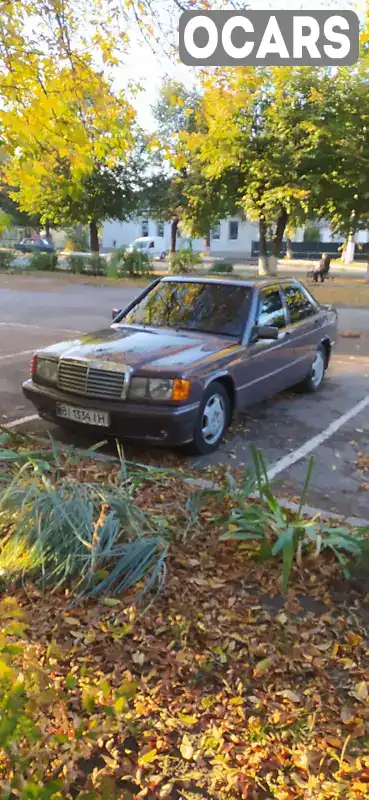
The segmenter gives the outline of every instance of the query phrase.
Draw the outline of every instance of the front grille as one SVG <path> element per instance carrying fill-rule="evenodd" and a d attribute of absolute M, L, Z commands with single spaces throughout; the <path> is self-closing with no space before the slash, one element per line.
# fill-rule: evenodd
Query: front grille
<path fill-rule="evenodd" d="M 69 393 L 106 399 L 121 399 L 126 397 L 126 389 L 127 371 L 122 372 L 112 369 L 100 369 L 95 367 L 91 367 L 87 364 L 62 358 L 59 363 L 58 378 L 58 385 L 61 390 Z"/>

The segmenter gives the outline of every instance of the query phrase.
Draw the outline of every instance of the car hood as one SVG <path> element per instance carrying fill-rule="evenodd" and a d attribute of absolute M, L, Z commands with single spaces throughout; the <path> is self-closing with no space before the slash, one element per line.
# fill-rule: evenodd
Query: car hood
<path fill-rule="evenodd" d="M 95 363 L 114 363 L 128 366 L 135 369 L 150 367 L 150 370 L 177 372 L 189 368 L 208 360 L 214 360 L 214 354 L 224 352 L 224 356 L 240 346 L 229 337 L 191 332 L 178 332 L 168 329 L 144 329 L 130 326 L 114 327 L 82 336 L 77 339 L 64 341 L 43 349 L 42 353 L 57 357 L 77 359 Z"/>

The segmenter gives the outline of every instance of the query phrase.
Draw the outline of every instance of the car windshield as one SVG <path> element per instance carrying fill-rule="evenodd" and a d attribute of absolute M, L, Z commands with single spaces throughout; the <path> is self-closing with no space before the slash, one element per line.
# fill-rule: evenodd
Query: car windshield
<path fill-rule="evenodd" d="M 144 249 L 147 247 L 148 243 L 147 241 L 135 241 L 133 247 L 139 249 Z"/>
<path fill-rule="evenodd" d="M 164 281 L 155 287 L 133 308 L 118 322 L 122 324 L 126 324 L 169 328 L 230 336 L 240 339 L 242 334 L 251 303 L 251 289 L 246 286 L 238 286 L 213 283 Z"/>

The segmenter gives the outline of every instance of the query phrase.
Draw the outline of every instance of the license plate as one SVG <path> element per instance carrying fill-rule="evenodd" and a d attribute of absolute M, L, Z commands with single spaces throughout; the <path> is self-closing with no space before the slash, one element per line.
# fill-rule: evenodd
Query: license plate
<path fill-rule="evenodd" d="M 84 409 L 62 404 L 58 404 L 56 408 L 56 415 L 61 418 L 88 425 L 102 427 L 110 427 L 110 418 L 108 413 L 99 411 L 98 410 Z"/>

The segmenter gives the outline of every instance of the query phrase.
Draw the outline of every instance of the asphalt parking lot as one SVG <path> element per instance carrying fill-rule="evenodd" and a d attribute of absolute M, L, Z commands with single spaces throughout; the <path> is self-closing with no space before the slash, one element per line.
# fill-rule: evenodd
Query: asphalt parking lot
<path fill-rule="evenodd" d="M 260 448 L 275 480 L 283 485 L 284 495 L 296 494 L 303 483 L 310 451 L 315 457 L 315 466 L 308 500 L 311 504 L 350 516 L 369 517 L 369 471 L 357 469 L 355 463 L 360 452 L 369 453 L 369 404 L 365 407 L 365 398 L 369 398 L 369 310 L 342 308 L 340 312 L 340 329 L 351 334 L 340 339 L 323 388 L 317 395 L 307 396 L 290 393 L 279 396 L 250 411 L 233 425 L 220 449 L 209 457 L 196 458 L 192 463 L 201 468 L 225 463 L 232 467 L 246 467 L 251 463 L 250 442 Z M 10 278 L 0 283 L 0 422 L 5 425 L 31 416 L 19 429 L 26 432 L 46 432 L 48 425 L 34 416 L 35 412 L 21 392 L 22 381 L 28 376 L 30 358 L 34 350 L 78 333 L 99 329 L 110 324 L 112 307 L 120 307 L 137 293 L 136 289 L 77 284 L 56 284 L 49 278 L 12 283 Z M 127 456 L 149 464 L 153 460 L 171 464 L 180 462 L 184 468 L 188 462 L 184 455 L 163 450 L 160 454 L 148 447 L 128 445 L 124 448 Z M 53 436 L 70 442 L 70 434 L 62 434 L 54 427 L 48 426 Z M 91 442 L 81 435 L 74 443 L 84 445 Z"/>

